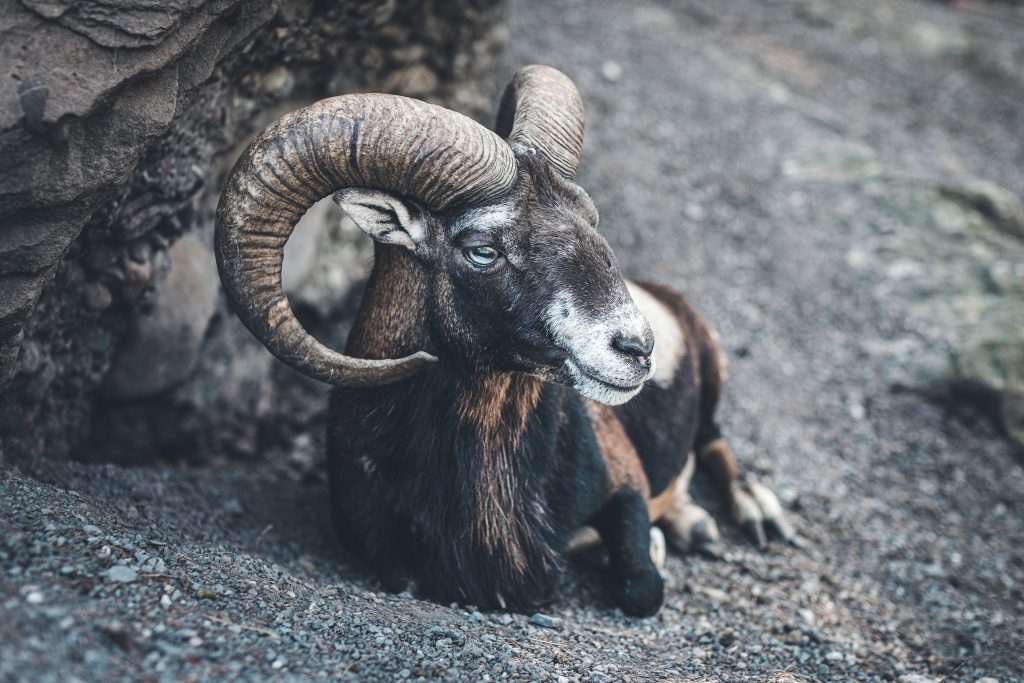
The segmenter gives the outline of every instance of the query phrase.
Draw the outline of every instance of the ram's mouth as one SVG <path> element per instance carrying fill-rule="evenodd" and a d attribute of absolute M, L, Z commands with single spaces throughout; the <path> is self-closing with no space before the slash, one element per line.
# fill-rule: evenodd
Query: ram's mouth
<path fill-rule="evenodd" d="M 565 366 L 572 380 L 571 385 L 584 396 L 598 402 L 610 405 L 618 405 L 624 403 L 635 396 L 643 387 L 646 380 L 632 385 L 623 385 L 600 377 L 585 368 L 571 356 L 565 360 Z"/>

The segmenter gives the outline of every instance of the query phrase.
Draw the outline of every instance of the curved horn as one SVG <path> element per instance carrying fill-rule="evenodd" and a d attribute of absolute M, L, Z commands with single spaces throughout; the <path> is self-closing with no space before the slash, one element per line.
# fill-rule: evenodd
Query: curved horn
<path fill-rule="evenodd" d="M 573 82 L 563 73 L 551 67 L 540 65 L 529 65 L 519 69 L 503 94 L 496 124 L 496 131 L 501 137 L 535 148 L 566 178 L 571 180 L 575 175 L 582 147 L 585 118 L 582 100 Z"/>
<path fill-rule="evenodd" d="M 215 244 L 218 267 L 228 299 L 243 323 L 277 358 L 303 373 L 326 382 L 344 386 L 377 386 L 408 377 L 437 359 L 424 352 L 393 360 L 370 360 L 347 357 L 320 344 L 298 322 L 283 291 L 281 275 L 284 246 L 301 216 L 317 201 L 345 187 L 371 188 L 411 197 L 433 211 L 485 201 L 508 191 L 516 176 L 516 162 L 510 147 L 493 133 L 460 114 L 416 100 L 391 95 L 359 94 L 326 99 L 286 115 L 271 125 L 248 146 L 229 175 L 218 205 Z"/>

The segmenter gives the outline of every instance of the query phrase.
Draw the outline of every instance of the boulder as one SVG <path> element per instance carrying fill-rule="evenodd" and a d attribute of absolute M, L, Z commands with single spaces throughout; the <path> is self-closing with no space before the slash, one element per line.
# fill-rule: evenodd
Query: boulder
<path fill-rule="evenodd" d="M 132 319 L 129 329 L 116 350 L 104 383 L 104 392 L 109 398 L 134 399 L 160 393 L 184 380 L 195 369 L 203 339 L 211 318 L 216 310 L 218 297 L 217 270 L 211 247 L 188 234 L 170 248 L 170 268 L 166 278 L 145 310 Z"/>
<path fill-rule="evenodd" d="M 493 77 L 506 35 L 502 1 L 342 0 L 331 4 L 305 0 L 105 0 L 100 4 L 63 0 L 0 0 L 0 205 L 0 449 L 11 458 L 72 454 L 138 461 L 151 453 L 255 453 L 257 436 L 319 411 L 323 398 L 286 371 L 235 320 L 221 297 L 209 313 L 210 295 L 220 284 L 205 258 L 183 266 L 171 253 L 183 238 L 210 245 L 216 204 L 226 172 L 251 137 L 281 114 L 321 98 L 351 92 L 391 90 L 451 106 L 480 119 L 490 115 L 498 84 Z M 307 241 L 300 232 L 289 254 L 289 291 L 304 322 L 335 345 L 343 345 L 352 287 L 369 265 L 369 240 L 339 223 L 340 211 L 328 204 L 331 215 Z M 167 287 L 199 298 L 173 306 Z"/>

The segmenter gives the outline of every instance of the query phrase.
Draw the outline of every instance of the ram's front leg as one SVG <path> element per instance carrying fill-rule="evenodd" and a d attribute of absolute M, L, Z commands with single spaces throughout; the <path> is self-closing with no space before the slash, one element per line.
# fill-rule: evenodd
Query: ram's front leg
<path fill-rule="evenodd" d="M 630 489 L 619 489 L 591 521 L 607 547 L 610 567 L 609 587 L 614 599 L 627 614 L 644 617 L 654 615 L 662 605 L 664 588 L 662 578 L 652 552 L 652 537 L 647 502 L 642 492 Z"/>
<path fill-rule="evenodd" d="M 760 548 L 766 545 L 769 534 L 795 545 L 799 545 L 799 540 L 786 518 L 785 514 L 775 494 L 751 476 L 742 472 L 727 441 L 719 432 L 717 426 L 713 426 L 713 438 L 707 438 L 697 446 L 699 464 L 710 473 L 721 491 L 728 500 L 733 518 Z"/>

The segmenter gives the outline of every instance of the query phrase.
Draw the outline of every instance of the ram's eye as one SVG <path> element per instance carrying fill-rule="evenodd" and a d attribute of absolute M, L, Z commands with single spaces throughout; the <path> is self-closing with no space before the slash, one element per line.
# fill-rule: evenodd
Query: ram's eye
<path fill-rule="evenodd" d="M 485 268 L 494 264 L 500 258 L 501 254 L 496 248 L 488 246 L 476 246 L 464 249 L 463 253 L 466 259 L 474 266 L 480 268 Z"/>

